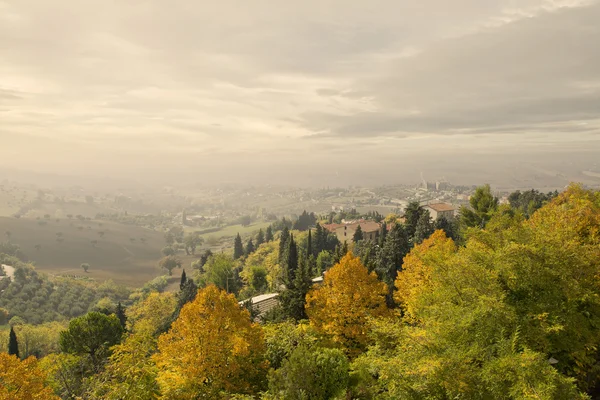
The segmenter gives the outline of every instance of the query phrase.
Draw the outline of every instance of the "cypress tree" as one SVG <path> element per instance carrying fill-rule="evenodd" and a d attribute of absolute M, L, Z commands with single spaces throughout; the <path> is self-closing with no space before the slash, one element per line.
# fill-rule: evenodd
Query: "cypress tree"
<path fill-rule="evenodd" d="M 184 286 L 187 281 L 187 278 L 186 273 L 184 268 L 181 276 L 180 285 L 180 290 L 182 290 Z"/>
<path fill-rule="evenodd" d="M 385 242 L 385 241 L 387 234 L 387 223 L 384 221 L 381 226 L 381 232 L 379 240 L 379 247 L 382 248 Z"/>
<path fill-rule="evenodd" d="M 348 245 L 347 241 L 344 241 L 344 242 L 341 249 L 340 259 L 345 256 L 348 252 Z"/>
<path fill-rule="evenodd" d="M 118 302 L 117 308 L 115 313 L 120 322 L 123 329 L 125 330 L 127 317 L 126 318 L 125 310 L 121 303 L 122 302 Z"/>
<path fill-rule="evenodd" d="M 418 221 L 412 241 L 413 244 L 419 244 L 429 237 L 434 231 L 433 223 L 431 223 L 429 211 L 425 210 L 421 215 Z"/>
<path fill-rule="evenodd" d="M 262 229 L 260 229 L 257 235 L 256 240 L 255 248 L 257 248 L 262 244 L 265 242 L 265 237 Z"/>
<path fill-rule="evenodd" d="M 265 240 L 266 242 L 270 242 L 274 240 L 273 231 L 272 232 L 272 227 L 273 226 L 269 225 L 266 230 Z"/>
<path fill-rule="evenodd" d="M 297 247 L 294 241 L 293 235 L 290 235 L 288 242 L 287 257 L 285 267 L 285 282 L 286 286 L 293 285 L 297 269 L 298 269 L 298 258 Z"/>
<path fill-rule="evenodd" d="M 293 280 L 289 286 L 280 296 L 282 308 L 286 316 L 297 321 L 303 319 L 307 319 L 305 308 L 306 296 L 312 285 L 311 275 L 308 264 L 307 259 L 302 256 L 298 262 L 297 269 Z"/>
<path fill-rule="evenodd" d="M 240 234 L 238 233 L 234 241 L 234 253 L 233 255 L 234 259 L 238 259 L 242 257 L 244 254 L 244 248 Z"/>
<path fill-rule="evenodd" d="M 17 337 L 13 327 L 12 326 L 10 332 L 9 336 L 8 353 L 10 355 L 14 355 L 18 358 L 20 358 L 19 355 L 19 351 Z"/>
<path fill-rule="evenodd" d="M 279 258 L 280 266 L 282 263 L 283 265 L 286 260 L 286 253 L 288 246 L 288 242 L 290 235 L 287 226 L 284 226 L 284 227 L 280 235 L 279 252 Z"/>
<path fill-rule="evenodd" d="M 307 258 L 314 255 L 313 253 L 312 246 L 312 238 L 311 229 L 308 230 L 307 245 Z"/>
<path fill-rule="evenodd" d="M 364 239 L 364 238 L 361 226 L 359 225 L 358 225 L 353 236 L 353 242 L 356 243 Z"/>
<path fill-rule="evenodd" d="M 316 225 L 315 231 L 314 250 L 314 254 L 318 255 L 319 253 L 325 249 L 326 243 L 326 238 L 324 235 L 324 230 L 321 225 L 318 222 Z"/>
<path fill-rule="evenodd" d="M 393 296 L 394 284 L 397 274 L 402 268 L 403 258 L 407 255 L 410 250 L 410 243 L 408 233 L 402 224 L 396 223 L 387 235 L 384 246 L 379 250 L 379 259 L 377 264 L 375 270 L 380 279 L 388 285 L 389 291 L 387 300 L 388 306 L 393 307 L 394 303 Z"/>
<path fill-rule="evenodd" d="M 247 256 L 251 254 L 255 251 L 255 248 L 252 239 L 249 239 L 249 240 L 246 247 L 245 252 L 246 256 Z"/>

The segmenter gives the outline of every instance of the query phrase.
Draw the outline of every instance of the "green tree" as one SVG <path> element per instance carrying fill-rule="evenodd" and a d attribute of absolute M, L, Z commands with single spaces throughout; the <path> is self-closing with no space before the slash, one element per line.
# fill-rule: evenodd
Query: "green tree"
<path fill-rule="evenodd" d="M 19 349 L 17 337 L 13 327 L 11 327 L 9 337 L 8 349 L 8 353 L 9 355 L 13 355 L 19 358 Z"/>
<path fill-rule="evenodd" d="M 294 271 L 293 278 L 280 295 L 280 301 L 284 314 L 287 318 L 291 318 L 297 321 L 307 318 L 305 308 L 306 300 L 306 296 L 310 290 L 312 285 L 311 272 L 305 257 L 301 257 L 298 263 L 298 268 Z"/>
<path fill-rule="evenodd" d="M 187 281 L 187 278 L 186 274 L 185 269 L 183 269 L 180 281 L 180 291 L 183 288 Z"/>
<path fill-rule="evenodd" d="M 87 273 L 90 267 L 91 266 L 87 263 L 83 263 L 82 262 L 81 267 L 84 271 L 85 272 Z"/>
<path fill-rule="evenodd" d="M 464 206 L 460 208 L 460 221 L 463 228 L 475 227 L 484 228 L 498 207 L 498 198 L 493 195 L 489 184 L 477 188 L 475 192 L 469 200 L 471 208 L 468 208 Z"/>
<path fill-rule="evenodd" d="M 266 230 L 265 240 L 266 242 L 270 242 L 274 240 L 273 232 L 272 227 L 273 226 L 269 225 Z"/>
<path fill-rule="evenodd" d="M 238 233 L 235 238 L 234 243 L 234 251 L 233 256 L 236 260 L 240 258 L 244 255 L 244 248 L 240 234 Z"/>
<path fill-rule="evenodd" d="M 174 269 L 178 267 L 181 267 L 181 260 L 174 256 L 166 256 L 159 262 L 159 266 L 163 269 L 167 270 L 170 277 L 172 274 L 173 269 Z"/>
<path fill-rule="evenodd" d="M 290 235 L 289 230 L 285 224 L 280 234 L 279 245 L 279 263 L 282 265 L 286 263 L 287 256 L 286 256 L 288 248 L 288 242 L 290 238 Z"/>
<path fill-rule="evenodd" d="M 417 226 L 419 220 L 424 211 L 423 207 L 420 206 L 419 202 L 413 201 L 408 204 L 405 210 L 405 227 L 409 238 L 412 238 L 414 236 Z M 397 225 L 397 223 L 394 224 Z"/>
<path fill-rule="evenodd" d="M 262 229 L 259 229 L 259 231 L 256 238 L 256 248 L 261 247 L 259 246 L 265 242 L 265 237 Z"/>
<path fill-rule="evenodd" d="M 330 252 L 326 250 L 322 250 L 318 255 L 316 261 L 316 265 L 317 273 L 320 274 L 326 271 L 331 267 L 334 265 L 334 260 L 332 255 L 331 252 Z"/>
<path fill-rule="evenodd" d="M 176 254 L 175 251 L 172 246 L 164 246 L 161 251 L 164 256 L 173 256 Z"/>
<path fill-rule="evenodd" d="M 434 223 L 434 230 L 443 230 L 447 237 L 452 238 L 455 242 L 459 241 L 460 237 L 455 221 L 450 221 L 444 217 L 438 217 Z"/>
<path fill-rule="evenodd" d="M 245 251 L 245 255 L 247 256 L 251 254 L 255 251 L 255 247 L 253 243 L 252 239 L 249 239 L 246 246 Z"/>
<path fill-rule="evenodd" d="M 189 234 L 185 237 L 184 242 L 186 254 L 188 255 L 192 254 L 193 256 L 195 253 L 196 247 L 202 244 L 203 240 L 199 235 L 194 233 L 195 234 Z"/>
<path fill-rule="evenodd" d="M 434 231 L 434 227 L 431 221 L 431 217 L 430 216 L 429 211 L 425 210 L 424 211 L 419 218 L 416 228 L 414 238 L 413 236 L 412 243 L 417 244 L 422 242 L 430 236 Z"/>
<path fill-rule="evenodd" d="M 127 328 L 126 327 L 127 318 L 125 313 L 125 309 L 122 305 L 120 301 L 119 301 L 117 305 L 116 311 L 115 314 L 119 321 L 123 329 Z"/>
<path fill-rule="evenodd" d="M 123 329 L 119 320 L 115 315 L 107 315 L 97 312 L 90 312 L 84 316 L 72 319 L 66 331 L 61 332 L 59 343 L 62 351 L 66 353 L 89 357 L 93 365 L 97 365 L 110 354 L 110 347 L 120 342 L 123 333 Z"/>
<path fill-rule="evenodd" d="M 364 239 L 362 229 L 360 225 L 358 225 L 353 236 L 353 242 L 356 243 Z"/>
<path fill-rule="evenodd" d="M 206 274 L 205 272 L 204 279 L 206 284 L 213 284 L 217 287 L 229 293 L 237 293 L 241 286 L 235 260 L 229 255 L 221 253 L 212 256 L 205 266 Z"/>
<path fill-rule="evenodd" d="M 293 235 L 290 234 L 289 238 L 287 242 L 287 249 L 284 254 L 285 254 L 285 262 L 283 266 L 283 281 L 286 286 L 292 286 L 295 278 L 295 274 L 298 267 L 298 252 L 296 243 L 295 243 Z"/>
<path fill-rule="evenodd" d="M 286 400 L 322 400 L 333 399 L 344 393 L 349 383 L 349 363 L 345 354 L 341 350 L 313 347 L 301 346 L 294 349 L 289 358 L 284 361 L 282 366 L 271 375 L 269 383 L 269 392 L 278 398 Z"/>

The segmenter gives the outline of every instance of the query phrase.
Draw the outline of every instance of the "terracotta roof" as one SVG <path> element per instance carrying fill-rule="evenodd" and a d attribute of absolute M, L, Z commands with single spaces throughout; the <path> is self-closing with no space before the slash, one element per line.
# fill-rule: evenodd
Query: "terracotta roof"
<path fill-rule="evenodd" d="M 425 206 L 428 207 L 436 211 L 437 212 L 450 211 L 454 211 L 455 209 L 451 204 L 443 203 L 438 203 L 434 204 L 429 204 Z"/>
<path fill-rule="evenodd" d="M 332 223 L 334 224 L 322 224 L 322 227 L 326 229 L 330 232 L 334 233 L 335 232 L 337 228 L 345 226 L 344 224 L 338 224 Z"/>
<path fill-rule="evenodd" d="M 379 231 L 381 228 L 380 224 L 372 221 L 367 221 L 363 222 L 359 222 L 345 225 L 341 225 L 338 229 L 341 227 L 346 226 L 352 230 L 356 230 L 357 226 L 360 225 L 362 231 L 367 233 L 372 232 Z"/>

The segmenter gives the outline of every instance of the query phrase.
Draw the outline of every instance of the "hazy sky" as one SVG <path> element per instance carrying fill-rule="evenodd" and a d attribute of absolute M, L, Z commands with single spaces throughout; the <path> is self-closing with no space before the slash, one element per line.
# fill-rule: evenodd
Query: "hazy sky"
<path fill-rule="evenodd" d="M 385 166 L 388 177 L 407 172 L 416 178 L 424 163 L 441 160 L 449 168 L 472 157 L 485 165 L 485 158 L 508 154 L 525 159 L 539 155 L 561 158 L 600 153 L 600 1 L 575 0 L 253 0 L 186 1 L 0 0 L 0 165 L 15 165 L 37 170 L 111 175 L 180 176 L 183 170 L 206 179 L 258 176 L 267 181 L 287 171 L 309 170 L 316 181 L 322 168 L 330 168 L 338 174 L 359 169 L 373 174 Z M 434 171 L 440 176 L 450 171 Z"/>

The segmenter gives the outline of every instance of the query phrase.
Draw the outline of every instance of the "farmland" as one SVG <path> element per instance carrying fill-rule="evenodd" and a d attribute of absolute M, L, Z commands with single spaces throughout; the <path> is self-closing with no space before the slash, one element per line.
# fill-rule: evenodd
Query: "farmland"
<path fill-rule="evenodd" d="M 84 276 L 101 281 L 111 279 L 116 282 L 134 286 L 139 286 L 162 273 L 157 264 L 161 256 L 160 249 L 165 245 L 162 233 L 138 227 L 103 221 L 68 219 L 55 219 L 41 220 L 22 218 L 0 217 L 0 234 L 13 243 L 19 245 L 30 261 L 34 263 L 38 270 L 52 275 L 73 275 Z M 80 267 L 82 263 L 90 264 L 89 272 L 85 274 Z"/>

